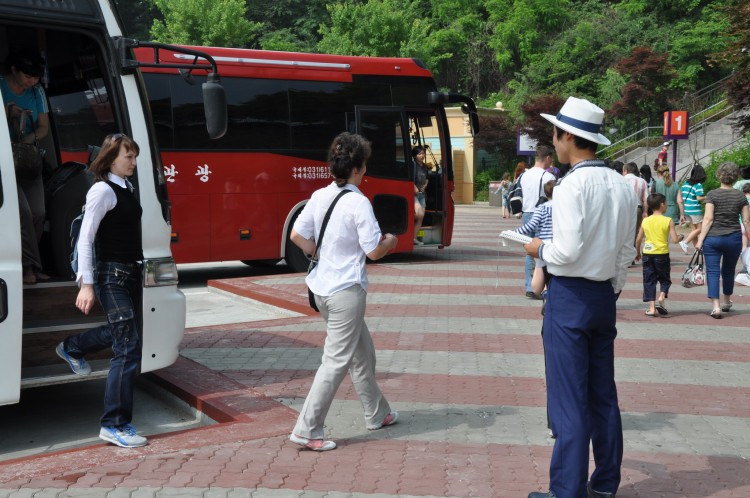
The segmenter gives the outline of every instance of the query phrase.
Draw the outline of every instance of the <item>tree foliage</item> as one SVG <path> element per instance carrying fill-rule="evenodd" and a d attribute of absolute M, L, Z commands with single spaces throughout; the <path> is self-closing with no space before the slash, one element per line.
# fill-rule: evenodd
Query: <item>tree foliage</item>
<path fill-rule="evenodd" d="M 734 0 L 725 10 L 730 24 L 729 33 L 731 40 L 726 50 L 713 55 L 713 62 L 734 67 L 734 71 L 728 81 L 726 86 L 730 102 L 738 109 L 742 109 L 746 112 L 737 118 L 735 124 L 737 128 L 745 132 L 750 131 L 750 29 L 750 4 L 741 0 Z"/>
<path fill-rule="evenodd" d="M 667 54 L 658 54 L 648 47 L 635 47 L 629 56 L 622 59 L 614 66 L 615 70 L 628 79 L 622 90 L 622 99 L 612 104 L 611 109 L 612 115 L 621 119 L 631 117 L 639 120 L 653 115 L 657 115 L 668 109 L 672 94 L 669 84 L 674 75 L 674 71 L 671 65 L 667 61 Z"/>
<path fill-rule="evenodd" d="M 433 71 L 439 89 L 464 93 L 492 107 L 497 99 L 504 101 L 509 129 L 521 126 L 549 141 L 549 126 L 544 122 L 537 123 L 539 107 L 553 113 L 569 95 L 588 98 L 606 110 L 609 125 L 620 129 L 661 123 L 661 112 L 671 105 L 681 105 L 682 99 L 731 74 L 727 89 L 734 105 L 750 108 L 750 60 L 742 48 L 750 49 L 750 8 L 744 0 L 443 0 L 277 0 L 271 3 L 242 0 L 115 0 L 129 25 L 128 31 L 139 37 L 149 36 L 168 42 L 372 56 L 418 57 Z M 750 117 L 746 117 L 743 126 L 750 127 Z"/>
<path fill-rule="evenodd" d="M 243 47 L 255 37 L 260 26 L 246 19 L 246 0 L 152 0 L 164 18 L 154 20 L 150 33 L 154 41 L 166 43 L 212 46 Z"/>

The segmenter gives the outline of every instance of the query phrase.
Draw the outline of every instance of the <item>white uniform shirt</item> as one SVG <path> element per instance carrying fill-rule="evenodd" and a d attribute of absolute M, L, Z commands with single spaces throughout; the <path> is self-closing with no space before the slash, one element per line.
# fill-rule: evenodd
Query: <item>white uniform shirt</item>
<path fill-rule="evenodd" d="M 561 181 L 554 191 L 555 206 L 552 211 L 553 227 L 553 242 L 544 244 L 540 250 L 540 258 L 547 263 L 549 272 L 556 276 L 580 277 L 595 281 L 611 280 L 615 292 L 620 292 L 624 286 L 628 267 L 635 257 L 635 249 L 633 243 L 636 203 L 631 186 L 623 176 L 604 166 L 602 161 L 581 161 Z M 597 167 L 590 166 L 596 164 L 602 165 Z"/>
<path fill-rule="evenodd" d="M 86 196 L 85 215 L 81 227 L 77 246 L 78 254 L 78 272 L 76 278 L 77 282 L 87 284 L 94 284 L 93 272 L 92 249 L 99 226 L 106 213 L 114 208 L 117 203 L 117 197 L 112 188 L 103 181 L 98 181 L 90 188 Z M 127 187 L 132 189 L 132 185 L 124 179 L 108 172 L 108 180 L 122 187 Z"/>
<path fill-rule="evenodd" d="M 522 174 L 521 181 L 521 185 L 523 198 L 522 211 L 525 213 L 533 213 L 540 196 L 544 195 L 544 186 L 547 182 L 556 180 L 555 176 L 541 168 L 537 167 L 531 167 Z"/>
<path fill-rule="evenodd" d="M 306 278 L 307 285 L 314 294 L 321 296 L 328 296 L 359 283 L 366 292 L 368 287 L 366 265 L 366 255 L 376 249 L 381 239 L 381 231 L 369 201 L 355 185 L 347 184 L 344 188 L 353 191 L 341 198 L 334 208 L 325 232 L 319 252 L 319 263 Z M 308 239 L 313 237 L 317 240 L 326 212 L 336 196 L 342 190 L 334 183 L 315 192 L 296 220 L 293 227 L 296 232 Z"/>

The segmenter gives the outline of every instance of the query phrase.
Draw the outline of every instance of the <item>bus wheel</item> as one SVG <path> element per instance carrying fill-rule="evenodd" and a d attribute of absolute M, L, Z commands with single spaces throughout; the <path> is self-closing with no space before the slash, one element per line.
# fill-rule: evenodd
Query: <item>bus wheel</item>
<path fill-rule="evenodd" d="M 299 213 L 296 213 L 289 224 L 289 232 L 287 235 L 285 253 L 285 260 L 288 266 L 295 272 L 307 272 L 309 265 L 309 261 L 307 257 L 300 248 L 293 243 L 290 239 L 291 229 Z"/>
<path fill-rule="evenodd" d="M 263 268 L 275 266 L 282 259 L 264 259 L 262 260 L 240 260 L 244 264 L 253 267 L 265 267 Z"/>

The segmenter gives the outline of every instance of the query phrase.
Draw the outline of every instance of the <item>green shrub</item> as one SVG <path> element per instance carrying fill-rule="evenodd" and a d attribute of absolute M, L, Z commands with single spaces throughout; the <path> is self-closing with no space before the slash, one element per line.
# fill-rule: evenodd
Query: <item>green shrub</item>
<path fill-rule="evenodd" d="M 710 161 L 706 167 L 707 180 L 704 184 L 704 191 L 710 191 L 721 186 L 715 175 L 716 169 L 723 163 L 729 161 L 736 163 L 741 168 L 750 166 L 750 134 L 748 134 L 740 146 L 730 149 L 719 151 L 710 156 Z"/>
<path fill-rule="evenodd" d="M 489 200 L 489 185 L 490 181 L 498 181 L 502 178 L 502 173 L 498 167 L 491 167 L 476 174 L 474 180 L 474 197 L 475 201 L 485 202 Z"/>

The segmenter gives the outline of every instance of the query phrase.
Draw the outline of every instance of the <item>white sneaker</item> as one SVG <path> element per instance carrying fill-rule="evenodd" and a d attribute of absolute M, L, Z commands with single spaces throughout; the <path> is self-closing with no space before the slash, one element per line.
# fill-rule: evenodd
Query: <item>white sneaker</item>
<path fill-rule="evenodd" d="M 689 254 L 689 247 L 688 243 L 684 241 L 680 241 L 679 244 L 685 254 Z"/>
<path fill-rule="evenodd" d="M 138 435 L 135 427 L 130 424 L 125 424 L 119 427 L 102 427 L 99 435 L 100 439 L 114 444 L 121 447 L 129 448 L 145 446 L 148 442 L 146 438 Z"/>

